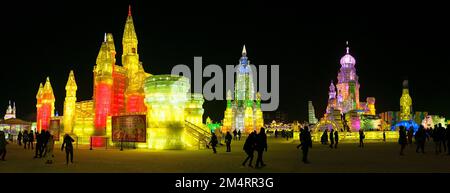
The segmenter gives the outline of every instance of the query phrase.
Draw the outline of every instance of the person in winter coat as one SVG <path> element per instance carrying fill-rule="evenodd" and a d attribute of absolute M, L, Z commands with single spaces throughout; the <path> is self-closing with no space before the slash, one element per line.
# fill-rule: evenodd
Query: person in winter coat
<path fill-rule="evenodd" d="M 400 155 L 404 155 L 404 153 L 403 152 L 408 142 L 407 141 L 407 135 L 406 130 L 404 126 L 400 126 L 399 133 L 399 139 L 398 141 L 401 146 Z"/>
<path fill-rule="evenodd" d="M 217 137 L 215 133 L 212 133 L 211 139 L 209 143 L 210 144 L 212 148 L 214 153 L 216 153 L 216 147 L 218 143 L 218 141 Z"/>
<path fill-rule="evenodd" d="M 309 148 L 312 148 L 312 141 L 310 132 L 308 127 L 306 125 L 305 127 L 302 131 L 300 135 L 301 140 L 301 143 L 297 148 L 301 147 L 303 155 L 302 161 L 306 164 L 308 164 L 310 163 L 307 157 L 308 157 Z"/>
<path fill-rule="evenodd" d="M 6 145 L 9 143 L 6 141 L 6 137 L 4 132 L 2 131 L 0 131 L 0 157 L 2 161 L 5 161 L 5 157 L 7 152 L 6 149 Z"/>
<path fill-rule="evenodd" d="M 256 143 L 256 131 L 255 131 L 248 135 L 248 136 L 244 144 L 243 149 L 247 155 L 247 156 L 243 163 L 242 162 L 242 167 L 243 165 L 244 167 L 248 160 L 250 160 L 248 165 L 249 167 L 253 167 L 252 165 L 252 161 L 254 156 L 254 152 Z"/>
<path fill-rule="evenodd" d="M 265 132 L 265 129 L 262 127 L 256 137 L 256 148 L 255 148 L 258 154 L 255 167 L 258 168 L 266 166 L 263 161 L 263 152 L 266 151 L 267 153 L 267 136 Z"/>
<path fill-rule="evenodd" d="M 229 131 L 228 131 L 225 137 L 225 141 L 227 149 L 226 152 L 231 152 L 231 142 L 233 138 Z"/>
<path fill-rule="evenodd" d="M 46 160 L 46 164 L 51 164 L 53 163 L 53 159 L 54 155 L 53 156 L 54 140 L 53 135 L 50 134 L 48 138 L 48 140 L 46 146 L 46 152 L 45 157 L 47 161 Z"/>
<path fill-rule="evenodd" d="M 66 164 L 70 163 L 69 162 L 69 154 L 70 156 L 70 160 L 72 164 L 73 162 L 73 147 L 72 143 L 74 142 L 73 138 L 69 137 L 71 136 L 67 134 L 65 134 L 62 145 L 61 150 L 62 152 L 65 147 L 66 157 Z"/>

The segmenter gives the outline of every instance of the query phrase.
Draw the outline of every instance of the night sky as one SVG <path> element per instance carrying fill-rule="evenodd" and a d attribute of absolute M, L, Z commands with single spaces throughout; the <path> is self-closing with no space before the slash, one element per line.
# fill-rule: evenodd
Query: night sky
<path fill-rule="evenodd" d="M 227 65 L 237 64 L 241 54 L 242 45 L 246 44 L 249 60 L 256 65 L 280 65 L 280 111 L 286 112 L 291 120 L 307 120 L 307 101 L 312 100 L 316 108 L 316 114 L 319 119 L 326 109 L 328 87 L 331 80 L 337 81 L 337 74 L 340 67 L 339 60 L 345 53 L 345 42 L 349 40 L 351 53 L 357 60 L 356 66 L 359 77 L 361 102 L 368 96 L 376 97 L 377 113 L 390 110 L 398 111 L 403 79 L 408 78 L 414 110 L 443 115 L 450 119 L 450 81 L 446 67 L 450 65 L 450 32 L 447 28 L 450 24 L 450 14 L 443 5 L 411 4 L 394 5 L 388 4 L 349 5 L 344 2 L 337 5 L 285 4 L 269 4 L 261 1 L 249 2 L 231 2 L 223 4 L 186 3 L 141 1 L 110 1 L 91 3 L 76 1 L 44 2 L 40 1 L 4 3 L 0 15 L 2 19 L 1 38 L 1 73 L 0 116 L 4 114 L 9 99 L 16 101 L 18 117 L 27 120 L 35 120 L 35 98 L 39 83 L 49 76 L 56 96 L 56 109 L 62 115 L 66 81 L 70 70 L 74 70 L 78 87 L 77 100 L 87 100 L 92 98 L 93 76 L 92 70 L 105 32 L 113 32 L 117 53 L 117 60 L 120 65 L 121 40 L 128 9 L 128 3 L 132 5 L 133 17 L 139 42 L 138 53 L 146 71 L 152 74 L 168 74 L 177 63 L 193 66 L 193 56 L 203 56 L 203 66 L 210 64 Z M 217 122 L 224 117 L 225 101 L 208 101 L 204 103 L 205 115 Z"/>

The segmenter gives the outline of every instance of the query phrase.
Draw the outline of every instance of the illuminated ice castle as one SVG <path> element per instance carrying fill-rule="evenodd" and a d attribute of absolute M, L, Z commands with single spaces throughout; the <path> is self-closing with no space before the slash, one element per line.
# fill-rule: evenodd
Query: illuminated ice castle
<path fill-rule="evenodd" d="M 70 71 L 66 87 L 66 95 L 64 103 L 64 114 L 61 118 L 54 115 L 55 99 L 49 78 L 43 87 L 41 83 L 37 96 L 37 130 L 49 130 L 51 119 L 62 119 L 62 133 L 69 133 L 77 136 L 80 143 L 90 143 L 101 146 L 107 143 L 114 144 L 111 140 L 112 133 L 111 128 L 112 117 L 135 115 L 146 115 L 146 133 L 143 137 L 145 142 L 137 143 L 137 147 L 163 149 L 179 149 L 195 143 L 204 143 L 204 139 L 209 136 L 202 122 L 203 110 L 202 106 L 204 101 L 202 94 L 188 93 L 190 87 L 189 82 L 182 77 L 173 75 L 152 75 L 144 71 L 143 64 L 139 59 L 138 48 L 138 43 L 131 11 L 131 6 L 129 8 L 122 39 L 122 47 L 121 66 L 116 61 L 116 50 L 112 33 L 106 33 L 93 68 L 94 80 L 93 96 L 92 100 L 82 101 L 77 102 L 76 93 L 78 89 L 74 73 Z M 92 136 L 94 140 L 90 142 Z"/>
<path fill-rule="evenodd" d="M 329 94 L 328 103 L 325 115 L 319 122 L 316 128 L 323 127 L 328 125 L 334 128 L 341 129 L 359 130 L 363 126 L 372 129 L 376 129 L 380 127 L 379 119 L 375 116 L 375 98 L 371 97 L 367 97 L 366 102 L 360 102 L 360 94 L 359 92 L 360 86 L 355 66 L 356 62 L 355 58 L 350 53 L 350 49 L 347 41 L 346 53 L 340 60 L 341 67 L 338 74 L 336 85 L 332 80 L 329 87 Z"/>
<path fill-rule="evenodd" d="M 224 117 L 222 130 L 223 132 L 237 130 L 245 133 L 249 133 L 255 130 L 258 131 L 262 127 L 264 123 L 263 116 L 261 109 L 261 102 L 260 94 L 256 92 L 256 101 L 255 98 L 255 92 L 253 82 L 253 75 L 251 66 L 247 56 L 247 52 L 244 44 L 241 58 L 240 58 L 236 73 L 236 79 L 234 95 L 234 99 L 233 101 L 230 89 L 227 93 L 227 106 Z"/>

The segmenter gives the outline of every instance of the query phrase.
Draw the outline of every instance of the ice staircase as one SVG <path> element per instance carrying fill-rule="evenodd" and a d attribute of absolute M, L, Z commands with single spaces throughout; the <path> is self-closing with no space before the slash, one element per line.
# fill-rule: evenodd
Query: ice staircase
<path fill-rule="evenodd" d="M 190 142 L 190 146 L 194 147 L 196 146 L 199 148 L 197 149 L 202 149 L 206 148 L 209 142 L 211 137 L 211 133 L 210 133 L 208 128 L 205 126 L 204 125 L 200 126 L 192 123 L 188 121 L 185 121 L 185 132 L 191 137 Z"/>

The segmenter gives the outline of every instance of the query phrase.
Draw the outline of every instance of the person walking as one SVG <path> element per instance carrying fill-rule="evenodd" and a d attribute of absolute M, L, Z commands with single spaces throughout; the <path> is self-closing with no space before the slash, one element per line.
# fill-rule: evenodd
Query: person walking
<path fill-rule="evenodd" d="M 359 132 L 359 138 L 360 140 L 359 147 L 363 148 L 364 147 L 364 143 L 365 135 L 363 129 L 360 129 Z"/>
<path fill-rule="evenodd" d="M 238 140 L 240 141 L 241 137 L 241 130 L 238 130 L 238 134 L 237 132 L 238 136 Z"/>
<path fill-rule="evenodd" d="M 339 141 L 339 137 L 338 130 L 335 130 L 334 132 L 334 136 L 335 144 L 334 148 L 337 149 L 338 141 Z"/>
<path fill-rule="evenodd" d="M 304 129 L 302 128 L 300 128 L 299 133 L 299 141 L 300 143 L 301 144 L 297 145 L 297 150 L 300 146 L 301 148 L 301 145 L 304 133 Z"/>
<path fill-rule="evenodd" d="M 23 135 L 21 131 L 19 131 L 17 139 L 19 147 L 20 146 L 22 145 L 22 139 Z"/>
<path fill-rule="evenodd" d="M 260 131 L 257 135 L 256 140 L 256 144 L 257 158 L 256 162 L 255 167 L 258 168 L 266 166 L 263 161 L 263 152 L 266 151 L 267 153 L 267 136 L 263 127 L 261 127 Z"/>
<path fill-rule="evenodd" d="M 5 157 L 7 152 L 6 147 L 6 145 L 9 143 L 6 141 L 6 137 L 4 131 L 0 131 L 0 157 L 2 161 L 5 161 Z"/>
<path fill-rule="evenodd" d="M 408 138 L 408 144 L 412 144 L 414 131 L 412 125 L 409 129 L 407 134 Z"/>
<path fill-rule="evenodd" d="M 330 146 L 328 147 L 333 148 L 334 144 L 334 131 L 332 128 L 330 131 L 329 137 L 330 135 Z"/>
<path fill-rule="evenodd" d="M 435 153 L 437 154 L 441 153 L 441 143 L 440 134 L 440 130 L 436 124 L 433 130 L 431 136 L 432 134 L 433 141 L 435 144 Z"/>
<path fill-rule="evenodd" d="M 53 156 L 54 141 L 53 134 L 52 136 L 49 132 L 49 135 L 46 147 L 46 152 L 45 156 L 46 160 L 46 164 L 51 164 L 53 163 L 53 159 L 54 155 Z"/>
<path fill-rule="evenodd" d="M 301 139 L 301 143 L 297 148 L 301 147 L 303 156 L 302 160 L 305 164 L 309 164 L 310 163 L 307 157 L 308 157 L 308 154 L 309 148 L 312 148 L 312 144 L 311 135 L 307 126 L 305 126 L 305 127 L 300 135 Z"/>
<path fill-rule="evenodd" d="M 36 132 L 36 141 L 35 154 L 34 158 L 38 158 L 38 154 L 40 159 L 42 157 L 42 153 L 43 149 L 42 151 L 43 143 L 42 145 L 43 141 L 42 143 L 43 132 L 39 133 L 40 132 Z"/>
<path fill-rule="evenodd" d="M 216 147 L 218 143 L 218 141 L 217 137 L 215 133 L 212 133 L 211 139 L 209 143 L 210 144 L 212 148 L 214 153 L 216 153 Z"/>
<path fill-rule="evenodd" d="M 73 147 L 72 143 L 74 142 L 73 138 L 69 137 L 71 136 L 67 134 L 65 134 L 62 145 L 61 150 L 62 152 L 65 147 L 66 157 L 66 165 L 68 165 L 69 161 L 69 154 L 70 156 L 70 160 L 72 164 L 73 162 Z"/>
<path fill-rule="evenodd" d="M 249 163 L 248 165 L 249 167 L 253 167 L 252 164 L 252 162 L 254 155 L 256 136 L 256 131 L 253 131 L 253 132 L 249 134 L 244 144 L 243 149 L 247 155 L 247 156 L 242 165 L 243 166 L 245 167 L 245 165 L 249 159 Z"/>
<path fill-rule="evenodd" d="M 23 138 L 22 141 L 23 139 L 24 149 L 26 149 L 28 142 L 28 132 L 26 129 L 23 134 Z"/>
<path fill-rule="evenodd" d="M 28 144 L 28 149 L 30 149 L 30 145 L 32 150 L 34 149 L 34 144 L 33 146 L 34 142 L 34 137 L 35 139 L 33 131 L 31 130 L 28 135 L 28 140 L 29 146 Z"/>
<path fill-rule="evenodd" d="M 383 132 L 383 142 L 386 142 L 386 134 L 384 129 Z"/>
<path fill-rule="evenodd" d="M 236 129 L 234 129 L 233 134 L 234 138 L 232 139 L 237 140 L 237 133 Z"/>
<path fill-rule="evenodd" d="M 41 146 L 43 157 L 45 157 L 47 153 L 47 145 L 50 137 L 50 133 L 47 129 L 46 131 L 41 131 L 42 139 L 42 148 Z"/>
<path fill-rule="evenodd" d="M 327 145 L 328 143 L 328 129 L 325 129 L 321 137 L 321 142 L 323 145 Z"/>
<path fill-rule="evenodd" d="M 398 141 L 401 146 L 400 155 L 404 155 L 404 153 L 403 152 L 408 142 L 407 139 L 407 135 L 406 130 L 404 126 L 400 126 L 399 133 L 399 139 Z"/>
<path fill-rule="evenodd" d="M 421 149 L 423 154 L 424 152 L 425 154 L 424 149 L 424 147 L 426 139 L 426 134 L 424 128 L 423 124 L 422 126 L 421 124 L 417 132 L 416 133 L 415 137 L 416 147 L 417 145 L 416 149 L 416 153 L 419 153 L 420 148 Z"/>
<path fill-rule="evenodd" d="M 227 149 L 226 152 L 231 152 L 231 144 L 232 136 L 228 130 L 227 133 L 225 137 L 225 141 Z"/>

